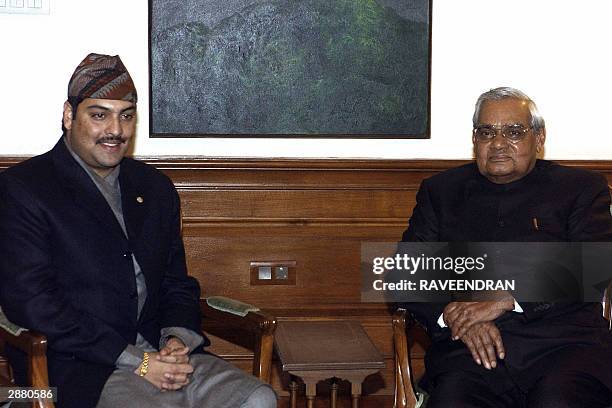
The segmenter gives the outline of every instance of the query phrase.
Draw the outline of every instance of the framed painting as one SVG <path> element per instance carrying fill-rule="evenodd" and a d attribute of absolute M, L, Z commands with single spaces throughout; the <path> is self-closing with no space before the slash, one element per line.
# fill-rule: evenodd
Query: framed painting
<path fill-rule="evenodd" d="M 149 0 L 150 114 L 151 137 L 249 137 L 418 138 L 429 138 L 430 106 L 431 0 Z"/>

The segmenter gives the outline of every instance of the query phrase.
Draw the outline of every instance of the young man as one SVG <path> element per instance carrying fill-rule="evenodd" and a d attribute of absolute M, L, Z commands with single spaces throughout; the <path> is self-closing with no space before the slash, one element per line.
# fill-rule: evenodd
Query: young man
<path fill-rule="evenodd" d="M 135 135 L 137 94 L 132 79 L 118 56 L 90 54 L 79 64 L 70 80 L 63 115 L 63 136 L 51 151 L 21 163 L 0 174 L 0 303 L 10 321 L 47 335 L 49 380 L 52 386 L 58 387 L 58 407 L 276 407 L 276 397 L 271 388 L 220 359 L 207 354 L 191 353 L 210 343 L 200 331 L 199 288 L 197 281 L 187 275 L 183 243 L 180 234 L 180 204 L 178 195 L 171 181 L 152 166 L 124 157 Z M 8 349 L 11 360 L 19 367 L 20 354 Z"/>

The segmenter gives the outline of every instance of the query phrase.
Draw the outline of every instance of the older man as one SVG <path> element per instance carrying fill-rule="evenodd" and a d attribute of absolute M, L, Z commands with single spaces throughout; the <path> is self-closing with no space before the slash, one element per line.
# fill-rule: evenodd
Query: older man
<path fill-rule="evenodd" d="M 0 174 L 0 302 L 7 316 L 15 323 L 45 334 L 48 340 L 48 366 L 50 384 L 58 388 L 58 407 L 276 407 L 276 399 L 272 389 L 220 359 L 200 351 L 208 342 L 200 331 L 199 290 L 197 281 L 187 275 L 183 244 L 180 234 L 180 204 L 178 195 L 170 180 L 153 167 L 125 157 L 135 133 L 137 94 L 131 78 L 118 56 L 90 54 L 77 67 L 68 85 L 68 97 L 63 110 L 63 136 L 51 151 L 22 163 Z M 17 368 L 22 356 L 15 350 L 9 349 L 10 358 Z"/>
<path fill-rule="evenodd" d="M 612 338 L 599 304 L 542 302 L 519 304 L 509 295 L 498 301 L 456 302 L 445 304 L 411 304 L 407 306 L 427 328 L 434 342 L 426 357 L 427 374 L 423 385 L 432 393 L 427 407 L 528 407 L 532 408 L 607 407 L 612 403 Z M 588 171 L 565 167 L 536 158 L 543 150 L 546 135 L 544 123 L 534 102 L 522 92 L 511 88 L 497 88 L 483 94 L 478 99 L 473 119 L 473 144 L 476 159 L 474 163 L 450 170 L 423 181 L 417 196 L 417 204 L 402 241 L 530 242 L 543 241 L 612 241 L 612 218 L 610 214 L 610 196 L 606 181 L 602 176 Z"/>

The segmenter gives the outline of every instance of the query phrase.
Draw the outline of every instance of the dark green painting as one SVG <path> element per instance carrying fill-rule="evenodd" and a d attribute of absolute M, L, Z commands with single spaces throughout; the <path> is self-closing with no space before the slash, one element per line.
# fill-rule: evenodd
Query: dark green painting
<path fill-rule="evenodd" d="M 275 136 L 340 137 L 428 137 L 429 121 L 430 27 L 430 0 L 151 0 L 150 41 L 151 73 L 151 133 L 153 137 L 228 136 L 240 137 Z"/>

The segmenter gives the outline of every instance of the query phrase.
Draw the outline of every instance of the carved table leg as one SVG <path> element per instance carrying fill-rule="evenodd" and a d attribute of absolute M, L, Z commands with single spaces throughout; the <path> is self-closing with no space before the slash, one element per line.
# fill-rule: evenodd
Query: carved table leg
<path fill-rule="evenodd" d="M 336 378 L 332 378 L 331 380 L 330 395 L 330 404 L 331 408 L 337 408 L 337 402 L 338 386 Z"/>
<path fill-rule="evenodd" d="M 307 404 L 307 408 L 314 408 L 314 402 L 316 395 L 316 382 L 312 382 L 308 381 L 306 383 L 306 392 Z"/>
<path fill-rule="evenodd" d="M 361 382 L 351 382 L 351 388 L 352 404 L 352 408 L 357 408 L 359 407 L 359 403 L 362 390 L 362 386 Z"/>
<path fill-rule="evenodd" d="M 289 385 L 290 390 L 290 408 L 297 408 L 297 395 L 298 385 L 294 378 L 292 376 L 290 386 Z"/>

